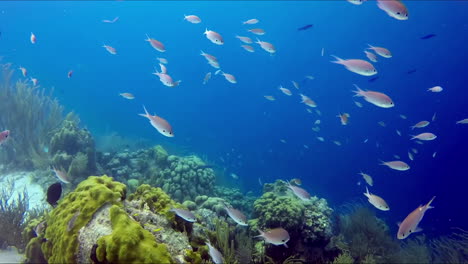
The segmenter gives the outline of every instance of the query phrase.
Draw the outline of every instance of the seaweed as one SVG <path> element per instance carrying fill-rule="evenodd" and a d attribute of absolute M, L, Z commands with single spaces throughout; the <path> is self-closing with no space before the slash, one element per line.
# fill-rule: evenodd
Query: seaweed
<path fill-rule="evenodd" d="M 9 129 L 11 132 L 11 136 L 8 140 L 7 144 L 3 144 L 0 154 L 0 161 L 7 165 L 7 169 L 15 169 L 19 168 L 24 169 L 46 168 L 49 163 L 49 155 L 45 149 L 48 145 L 51 136 L 49 132 L 59 125 L 63 119 L 62 113 L 64 108 L 59 103 L 57 99 L 52 97 L 53 89 L 47 91 L 37 86 L 32 86 L 24 80 L 19 80 L 13 83 L 12 78 L 13 72 L 10 68 L 11 64 L 0 65 L 2 73 L 2 82 L 0 85 L 0 112 L 9 114 L 0 115 L 0 129 Z"/>
<path fill-rule="evenodd" d="M 458 228 L 456 227 L 457 231 L 448 236 L 444 236 L 433 240 L 430 243 L 430 247 L 433 252 L 433 259 L 434 263 L 466 263 L 468 256 L 468 231 Z"/>

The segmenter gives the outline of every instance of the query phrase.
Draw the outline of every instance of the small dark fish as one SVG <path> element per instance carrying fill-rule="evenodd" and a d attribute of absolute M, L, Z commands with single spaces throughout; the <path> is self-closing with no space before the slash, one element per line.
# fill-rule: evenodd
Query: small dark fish
<path fill-rule="evenodd" d="M 432 38 L 438 35 L 434 34 L 429 34 L 427 35 L 426 35 L 422 37 L 419 38 L 423 40 L 424 40 Z"/>
<path fill-rule="evenodd" d="M 301 31 L 306 30 L 313 27 L 313 24 L 309 24 L 307 25 L 306 25 L 302 27 L 298 28 L 298 31 Z"/>
<path fill-rule="evenodd" d="M 368 80 L 368 82 L 373 82 L 377 80 L 378 79 L 379 79 L 378 75 L 377 77 L 374 77 Z"/>
<path fill-rule="evenodd" d="M 405 73 L 410 74 L 415 73 L 417 70 L 416 69 L 412 69 L 410 70 L 409 70 Z"/>
<path fill-rule="evenodd" d="M 49 186 L 47 190 L 47 201 L 50 205 L 54 207 L 57 205 L 57 201 L 60 199 L 62 192 L 62 187 L 60 183 L 58 182 Z"/>

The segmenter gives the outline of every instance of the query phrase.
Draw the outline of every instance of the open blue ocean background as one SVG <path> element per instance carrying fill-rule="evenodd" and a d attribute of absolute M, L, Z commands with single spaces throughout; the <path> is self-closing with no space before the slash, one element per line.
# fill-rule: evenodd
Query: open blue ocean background
<path fill-rule="evenodd" d="M 468 126 L 454 123 L 468 117 L 467 65 L 468 1 L 405 1 L 410 13 L 410 20 L 400 22 L 388 16 L 372 1 L 356 6 L 344 1 L 114 1 L 1 1 L 0 6 L 0 53 L 4 61 L 28 68 L 29 75 L 39 79 L 40 85 L 54 90 L 54 94 L 66 108 L 79 114 L 83 124 L 97 137 L 114 131 L 125 137 L 150 139 L 153 144 L 162 144 L 172 152 L 205 156 L 211 164 L 227 169 L 225 176 L 220 182 L 260 194 L 259 178 L 264 184 L 279 179 L 300 178 L 309 193 L 326 199 L 337 210 L 344 204 L 359 201 L 366 202 L 363 195 L 365 185 L 358 173 L 362 171 L 374 176 L 374 185 L 370 190 L 386 199 L 392 209 L 388 212 L 377 212 L 396 233 L 396 224 L 419 205 L 437 197 L 421 225 L 428 236 L 449 233 L 452 227 L 467 228 Z M 342 58 L 365 58 L 363 51 L 369 44 L 388 48 L 394 55 L 389 59 L 379 57 L 375 66 L 379 72 L 376 80 L 349 72 L 342 66 L 330 63 L 332 54 Z M 259 39 L 273 43 L 278 51 L 272 57 L 255 43 L 255 53 L 247 53 L 235 35 L 257 37 L 246 30 L 255 27 L 263 28 L 267 33 Z M 396 107 L 389 109 L 379 108 L 353 96 L 353 83 L 362 88 L 386 93 L 393 99 Z M 139 113 L 143 113 L 143 106 L 170 121 L 175 133 L 175 138 L 162 137 Z M 200 50 L 218 57 L 222 70 L 236 76 L 238 84 L 228 83 L 221 75 L 215 76 L 205 85 L 201 84 L 205 73 L 215 71 L 200 54 Z M 158 65 L 157 57 L 168 58 L 168 73 L 176 80 L 183 80 L 179 88 L 164 87 L 152 73 Z M 393 171 L 379 164 L 379 160 L 394 160 L 397 154 L 412 167 L 406 172 Z M 409 135 L 427 131 L 435 133 L 438 139 L 419 145 L 410 140 Z M 321 114 L 307 112 L 305 105 L 300 103 L 300 92 L 317 102 Z M 224 37 L 225 45 L 213 45 L 203 34 L 206 28 L 218 32 Z M 161 54 L 144 41 L 146 34 L 164 43 L 167 51 Z M 436 119 L 427 128 L 411 131 L 410 126 L 422 120 L 430 120 L 436 112 Z M 199 25 L 183 21 L 184 15 L 196 14 L 203 20 Z M 346 112 L 351 115 L 349 125 L 342 127 L 336 115 Z M 125 100 L 117 94 L 128 91 L 136 96 L 136 100 Z M 103 43 L 115 47 L 119 54 L 111 55 L 102 47 Z M 257 17 L 261 22 L 251 27 L 240 22 Z M 277 89 L 280 84 L 294 92 L 290 98 Z M 445 89 L 440 94 L 425 91 L 438 84 Z M 409 161 L 407 153 L 412 147 L 418 150 L 414 161 Z M 32 31 L 37 37 L 37 44 L 32 46 L 28 38 Z M 319 133 L 312 131 L 315 120 L 321 120 Z M 101 23 L 103 19 L 112 19 L 118 16 L 119 20 L 113 24 Z M 296 29 L 307 24 L 313 24 L 312 28 L 302 31 Z M 423 40 L 419 38 L 428 34 L 437 34 L 434 38 Z M 267 101 L 263 95 L 274 95 L 277 101 Z M 301 85 L 298 91 L 292 86 L 292 79 Z M 74 70 L 72 79 L 66 78 L 69 70 Z M 363 108 L 358 108 L 352 100 L 363 103 Z M 238 174 L 239 180 L 231 179 L 230 173 Z M 387 127 L 378 126 L 379 120 L 385 122 Z M 317 141 L 317 136 L 325 137 L 325 142 Z M 305 79 L 306 75 L 315 76 L 314 80 Z M 333 140 L 340 141 L 342 146 L 334 145 Z M 396 134 L 397 129 L 403 133 L 401 137 Z"/>

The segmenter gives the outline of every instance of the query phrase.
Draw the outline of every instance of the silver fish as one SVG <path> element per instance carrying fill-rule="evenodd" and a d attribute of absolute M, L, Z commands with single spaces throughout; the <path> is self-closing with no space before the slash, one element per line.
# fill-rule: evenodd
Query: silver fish
<path fill-rule="evenodd" d="M 191 212 L 187 210 L 175 208 L 173 208 L 168 211 L 174 212 L 177 215 L 182 218 L 186 221 L 191 222 L 196 222 L 196 216 Z"/>
<path fill-rule="evenodd" d="M 248 226 L 246 216 L 240 211 L 234 208 L 230 207 L 229 208 L 226 204 L 224 207 L 228 215 L 238 224 L 242 226 Z"/>
<path fill-rule="evenodd" d="M 209 254 L 212 260 L 215 264 L 222 264 L 224 261 L 222 254 L 214 247 L 208 242 L 205 242 L 209 249 Z"/>
<path fill-rule="evenodd" d="M 266 243 L 270 243 L 274 245 L 283 245 L 286 247 L 288 247 L 286 243 L 290 240 L 290 238 L 289 234 L 285 229 L 281 228 L 275 228 L 265 232 L 261 230 L 258 230 L 261 234 L 255 237 L 260 237 L 264 239 Z"/>
<path fill-rule="evenodd" d="M 295 195 L 299 198 L 304 201 L 306 201 L 310 200 L 310 195 L 307 191 L 302 188 L 295 186 L 291 185 L 288 181 L 288 185 L 287 187 L 292 190 Z"/>

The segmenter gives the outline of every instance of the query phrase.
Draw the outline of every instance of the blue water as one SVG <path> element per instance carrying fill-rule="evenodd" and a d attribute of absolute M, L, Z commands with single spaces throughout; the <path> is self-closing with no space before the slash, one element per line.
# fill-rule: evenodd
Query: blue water
<path fill-rule="evenodd" d="M 466 197 L 468 153 L 468 125 L 455 125 L 456 121 L 468 118 L 466 62 L 468 58 L 466 47 L 468 32 L 468 1 L 405 1 L 410 13 L 410 20 L 400 22 L 388 16 L 372 1 L 356 6 L 344 1 L 283 2 L 279 1 L 237 2 L 188 1 L 184 2 L 77 1 L 13 2 L 1 1 L 0 6 L 0 54 L 5 62 L 14 62 L 14 67 L 23 66 L 47 89 L 55 88 L 55 94 L 68 111 L 72 110 L 79 114 L 83 124 L 96 136 L 115 131 L 126 137 L 148 139 L 173 151 L 183 151 L 205 156 L 215 163 L 240 176 L 239 182 L 229 179 L 232 184 L 261 194 L 258 178 L 264 183 L 280 179 L 301 178 L 304 187 L 314 195 L 325 198 L 334 207 L 363 198 L 364 183 L 358 174 L 361 170 L 373 176 L 374 184 L 371 191 L 385 198 L 391 207 L 390 212 L 376 212 L 393 228 L 411 211 L 435 195 L 434 209 L 427 213 L 421 225 L 429 236 L 449 232 L 452 226 L 467 228 Z M 363 51 L 369 44 L 389 48 L 394 56 L 390 59 L 379 57 L 375 66 L 379 72 L 376 82 L 367 82 L 370 78 L 351 73 L 339 65 L 330 63 L 333 54 L 343 58 L 365 58 Z M 265 28 L 267 34 L 258 37 L 275 45 L 278 54 L 271 56 L 254 44 L 255 53 L 247 53 L 234 35 L 257 37 L 245 30 L 255 27 Z M 364 89 L 376 90 L 390 95 L 396 106 L 390 109 L 379 108 L 353 96 L 353 83 Z M 175 138 L 164 138 L 141 116 L 143 106 L 170 121 L 175 133 Z M 436 111 L 438 117 L 429 127 L 414 132 L 433 132 L 439 136 L 436 140 L 420 146 L 409 140 L 410 126 L 422 120 L 430 120 Z M 200 49 L 217 57 L 223 70 L 236 76 L 238 84 L 230 84 L 221 76 L 213 76 L 206 86 L 201 83 L 206 73 L 215 71 L 200 54 Z M 179 88 L 164 87 L 152 73 L 157 65 L 156 57 L 167 57 L 169 74 L 176 80 L 183 80 Z M 408 172 L 398 172 L 379 165 L 379 160 L 394 160 L 395 153 L 412 166 Z M 299 92 L 310 96 L 317 104 L 322 116 L 306 111 L 306 106 L 300 103 Z M 203 34 L 205 28 L 219 32 L 226 42 L 222 47 L 212 44 Z M 167 51 L 161 54 L 144 41 L 146 34 L 164 43 Z M 184 14 L 197 14 L 202 20 L 202 24 L 192 24 L 182 19 Z M 342 127 L 336 115 L 342 111 L 350 114 L 350 124 Z M 135 101 L 125 100 L 117 95 L 122 92 L 130 92 L 136 95 Z M 240 23 L 251 18 L 259 18 L 260 24 L 250 27 Z M 290 97 L 283 95 L 277 88 L 281 84 L 295 93 Z M 441 85 L 445 90 L 438 94 L 426 92 L 429 87 Z M 102 47 L 103 43 L 115 47 L 119 54 L 111 55 Z M 413 162 L 408 160 L 407 153 L 412 147 L 419 150 Z M 321 131 L 317 133 L 311 130 L 316 119 L 321 119 Z M 37 43 L 33 46 L 28 39 L 31 31 L 37 36 Z M 119 20 L 113 24 L 101 23 L 103 19 L 112 19 L 118 16 Z M 296 29 L 307 24 L 314 24 L 312 28 L 301 32 Z M 275 95 L 276 102 L 267 101 L 263 95 Z M 291 79 L 302 85 L 298 92 L 292 85 Z M 426 34 L 437 34 L 433 39 L 420 40 Z M 360 101 L 365 106 L 359 109 L 352 100 Z M 316 79 L 304 81 L 304 75 L 312 75 Z M 72 79 L 66 78 L 69 70 L 75 71 Z M 331 140 L 341 141 L 343 146 L 336 146 Z M 387 127 L 378 126 L 378 121 L 385 121 Z M 317 141 L 316 136 L 324 136 L 325 142 Z M 396 128 L 403 133 L 401 138 L 395 133 Z M 399 114 L 407 115 L 408 120 L 400 119 Z M 413 69 L 417 70 L 412 75 L 406 72 Z M 326 56 L 320 56 L 323 47 Z"/>

